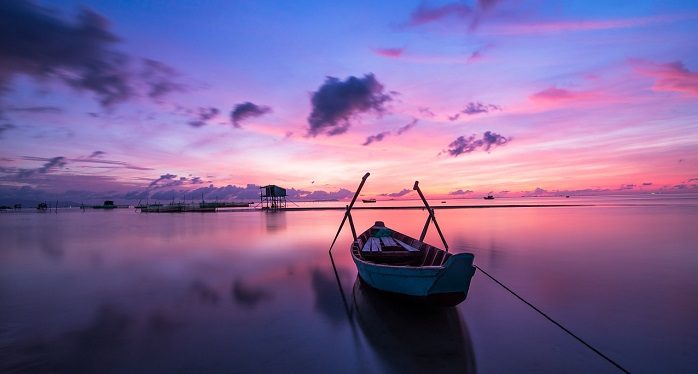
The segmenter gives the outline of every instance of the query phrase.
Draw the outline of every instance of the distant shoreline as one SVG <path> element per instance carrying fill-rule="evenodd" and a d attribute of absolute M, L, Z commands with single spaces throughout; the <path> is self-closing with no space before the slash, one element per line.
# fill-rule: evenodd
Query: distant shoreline
<path fill-rule="evenodd" d="M 541 207 L 571 207 L 592 206 L 596 206 L 596 204 L 507 204 L 505 205 L 462 205 L 440 206 L 431 206 L 431 208 L 435 210 L 454 209 L 468 209 L 491 208 L 517 208 L 532 207 L 536 208 Z M 422 210 L 426 208 L 423 206 L 354 206 L 351 210 Z M 333 206 L 331 207 L 288 207 L 276 210 L 274 211 L 309 211 L 332 210 L 346 210 L 346 207 L 341 207 Z M 259 209 L 223 209 L 216 212 L 250 212 L 263 211 Z"/>

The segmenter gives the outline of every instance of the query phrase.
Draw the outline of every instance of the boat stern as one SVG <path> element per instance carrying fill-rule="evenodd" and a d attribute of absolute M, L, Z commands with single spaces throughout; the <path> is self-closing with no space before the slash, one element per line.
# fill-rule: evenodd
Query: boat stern
<path fill-rule="evenodd" d="M 464 292 L 466 297 L 470 285 L 471 279 L 476 269 L 473 265 L 474 255 L 470 253 L 462 253 L 451 256 L 446 262 L 440 273 L 429 290 L 429 294 L 436 294 L 458 292 Z"/>

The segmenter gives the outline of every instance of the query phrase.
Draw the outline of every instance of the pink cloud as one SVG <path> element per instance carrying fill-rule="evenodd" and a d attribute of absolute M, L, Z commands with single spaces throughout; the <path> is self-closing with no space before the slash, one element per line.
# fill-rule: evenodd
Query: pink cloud
<path fill-rule="evenodd" d="M 596 98 L 599 94 L 589 91 L 575 91 L 558 88 L 554 86 L 538 92 L 530 96 L 530 99 L 539 102 L 554 102 L 569 101 L 586 100 Z"/>
<path fill-rule="evenodd" d="M 404 48 L 375 48 L 377 49 L 373 49 L 373 52 L 378 55 L 385 57 L 392 58 L 397 58 L 401 57 L 404 52 Z"/>
<path fill-rule="evenodd" d="M 630 63 L 634 68 L 637 73 L 655 79 L 652 89 L 656 91 L 669 91 L 686 93 L 692 95 L 698 95 L 698 72 L 693 72 L 689 70 L 679 61 L 668 63 L 660 64 L 642 60 L 631 60 Z"/>
<path fill-rule="evenodd" d="M 501 24 L 494 27 L 491 31 L 502 34 L 529 34 L 548 33 L 571 32 L 601 30 L 631 28 L 642 27 L 656 24 L 673 22 L 695 18 L 696 16 L 692 14 L 686 15 L 665 15 L 645 17 L 640 17 L 620 19 L 584 20 L 541 21 L 537 21 L 508 24 Z"/>

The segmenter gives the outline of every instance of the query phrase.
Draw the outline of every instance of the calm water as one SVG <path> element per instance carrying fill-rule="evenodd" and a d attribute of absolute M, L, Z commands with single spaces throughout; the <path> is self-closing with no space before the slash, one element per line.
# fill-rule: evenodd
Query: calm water
<path fill-rule="evenodd" d="M 345 307 L 327 252 L 341 217 L 342 211 L 250 212 L 207 214 L 139 214 L 131 210 L 91 211 L 64 210 L 56 214 L 0 213 L 0 371 L 111 372 L 377 372 L 617 372 L 613 367 L 479 273 L 475 274 L 468 299 L 453 310 L 425 310 L 387 300 L 356 282 L 356 271 L 348 253 L 349 229 L 339 238 L 334 253 L 349 311 Z M 632 372 L 696 372 L 698 360 L 698 198 L 641 199 L 597 198 L 594 206 L 439 210 L 436 214 L 452 250 L 475 252 L 475 262 Z M 361 231 L 377 219 L 402 232 L 418 236 L 426 217 L 424 211 L 362 210 L 353 215 Z M 438 236 L 431 230 L 426 240 L 438 245 Z M 465 201 L 450 201 L 446 204 L 469 204 Z"/>

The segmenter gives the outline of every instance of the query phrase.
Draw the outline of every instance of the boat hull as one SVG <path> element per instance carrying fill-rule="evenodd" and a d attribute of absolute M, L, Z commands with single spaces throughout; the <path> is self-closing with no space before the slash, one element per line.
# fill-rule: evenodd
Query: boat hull
<path fill-rule="evenodd" d="M 472 266 L 474 257 L 471 253 L 458 254 L 451 256 L 443 266 L 395 266 L 384 264 L 377 264 L 362 260 L 352 253 L 353 258 L 362 281 L 374 288 L 383 291 L 401 294 L 420 298 L 454 300 L 456 304 L 466 297 L 475 268 Z"/>

